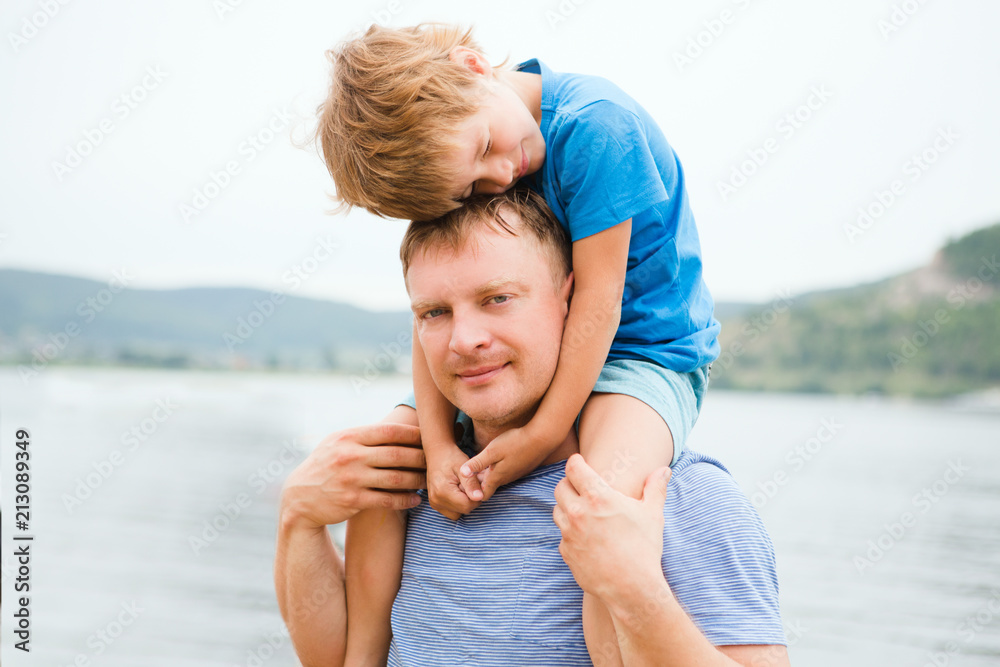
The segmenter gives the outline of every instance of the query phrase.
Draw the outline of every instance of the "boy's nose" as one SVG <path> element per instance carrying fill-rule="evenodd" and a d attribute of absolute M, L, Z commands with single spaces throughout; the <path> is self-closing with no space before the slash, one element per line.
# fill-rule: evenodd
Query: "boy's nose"
<path fill-rule="evenodd" d="M 516 174 L 511 160 L 507 159 L 498 159 L 492 167 L 491 180 L 497 185 L 503 188 L 508 187 L 513 181 Z"/>

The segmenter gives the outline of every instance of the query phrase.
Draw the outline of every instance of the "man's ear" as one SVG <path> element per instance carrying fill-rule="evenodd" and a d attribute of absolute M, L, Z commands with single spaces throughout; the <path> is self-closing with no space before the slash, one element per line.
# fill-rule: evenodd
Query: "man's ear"
<path fill-rule="evenodd" d="M 478 74 L 486 76 L 491 76 L 493 71 L 492 67 L 481 53 L 464 46 L 455 46 L 449 54 L 449 59 L 458 64 Z"/>
<path fill-rule="evenodd" d="M 573 271 L 570 271 L 560 289 L 560 298 L 566 301 L 567 307 L 567 315 L 568 313 L 568 308 L 572 298 L 574 284 L 574 275 Z"/>

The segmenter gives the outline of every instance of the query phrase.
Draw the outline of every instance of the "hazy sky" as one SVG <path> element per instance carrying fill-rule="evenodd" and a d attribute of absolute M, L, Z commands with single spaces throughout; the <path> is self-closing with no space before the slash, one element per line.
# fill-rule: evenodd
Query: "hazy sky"
<path fill-rule="evenodd" d="M 313 112 L 325 93 L 326 48 L 373 21 L 402 26 L 431 19 L 473 24 L 490 58 L 540 58 L 555 70 L 600 74 L 611 79 L 649 108 L 682 160 L 703 247 L 707 283 L 717 299 L 766 301 L 785 289 L 794 293 L 873 280 L 924 264 L 946 239 L 1000 220 L 1000 50 L 995 35 L 1000 5 L 987 1 L 847 0 L 831 4 L 785 0 L 716 0 L 712 2 L 568 0 L 499 3 L 401 0 L 345 2 L 234 0 L 159 3 L 6 1 L 2 13 L 0 140 L 0 265 L 109 280 L 122 268 L 133 276 L 132 287 L 244 285 L 346 301 L 375 309 L 408 307 L 396 255 L 404 225 L 356 213 L 345 218 L 326 215 L 332 184 L 317 153 L 292 145 L 314 126 Z M 874 214 L 858 225 L 859 206 Z"/>

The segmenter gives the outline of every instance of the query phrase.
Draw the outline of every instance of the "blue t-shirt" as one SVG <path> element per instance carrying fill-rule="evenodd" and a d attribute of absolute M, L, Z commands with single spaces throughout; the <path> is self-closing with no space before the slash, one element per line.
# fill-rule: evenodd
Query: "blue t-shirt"
<path fill-rule="evenodd" d="M 517 481 L 500 488 L 490 500 L 456 522 L 445 518 L 424 501 L 409 513 L 401 586 L 392 608 L 392 637 L 388 665 L 530 666 L 591 665 L 582 628 L 582 592 L 558 551 L 561 535 L 552 518 L 555 486 L 565 477 L 564 461 L 540 467 Z M 772 544 L 759 516 L 725 468 L 716 459 L 686 450 L 674 467 L 665 504 L 662 567 L 674 595 L 706 637 L 715 645 L 786 644 L 778 604 L 778 585 Z"/>
<path fill-rule="evenodd" d="M 523 180 L 542 195 L 575 242 L 632 218 L 632 229 L 620 324 L 607 359 L 645 359 L 678 372 L 690 372 L 713 361 L 719 354 L 718 335 L 721 327 L 713 316 L 713 300 L 702 278 L 700 243 L 684 185 L 682 166 L 654 119 L 639 104 L 612 83 L 600 77 L 553 72 L 535 58 L 519 65 L 517 69 L 542 75 L 541 130 L 546 146 L 546 159 L 539 171 Z"/>

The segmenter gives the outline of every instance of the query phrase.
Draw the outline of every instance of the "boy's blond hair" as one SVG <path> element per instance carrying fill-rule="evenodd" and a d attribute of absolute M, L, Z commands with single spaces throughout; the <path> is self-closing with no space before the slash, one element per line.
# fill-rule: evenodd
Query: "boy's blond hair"
<path fill-rule="evenodd" d="M 400 257 L 405 278 L 416 254 L 440 247 L 458 251 L 465 246 L 474 231 L 483 228 L 520 237 L 524 236 L 536 244 L 548 261 L 554 285 L 558 290 L 572 269 L 572 245 L 568 234 L 540 195 L 526 188 L 516 188 L 499 194 L 474 195 L 463 202 L 462 206 L 434 220 L 411 222 L 404 235 L 400 248 Z M 516 220 L 509 218 L 510 212 L 516 216 Z"/>
<path fill-rule="evenodd" d="M 329 96 L 319 108 L 318 141 L 336 189 L 337 211 L 358 205 L 381 217 L 422 220 L 438 217 L 460 206 L 448 189 L 461 174 L 448 167 L 445 159 L 457 149 L 456 126 L 479 108 L 477 75 L 448 57 L 455 47 L 462 46 L 481 52 L 469 29 L 441 24 L 424 23 L 414 27 L 396 29 L 372 25 L 363 36 L 347 41 L 326 53 L 332 65 L 332 81 Z"/>

